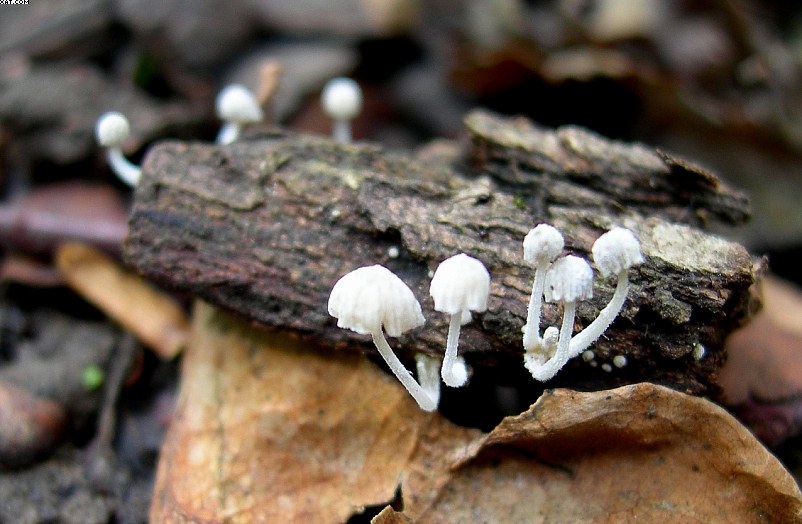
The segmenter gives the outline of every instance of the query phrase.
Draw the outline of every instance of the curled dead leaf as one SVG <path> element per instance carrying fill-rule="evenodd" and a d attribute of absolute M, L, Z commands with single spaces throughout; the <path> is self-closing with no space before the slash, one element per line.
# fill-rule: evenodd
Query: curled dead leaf
<path fill-rule="evenodd" d="M 792 284 L 771 275 L 762 280 L 760 287 L 763 309 L 756 314 L 748 324 L 730 336 L 727 342 L 728 359 L 720 374 L 720 381 L 728 404 L 732 406 L 737 415 L 769 446 L 776 447 L 802 431 L 802 325 L 799 321 L 802 316 L 802 291 Z"/>
<path fill-rule="evenodd" d="M 643 383 L 606 391 L 581 393 L 568 390 L 547 391 L 526 413 L 508 418 L 484 438 L 476 441 L 454 469 L 448 482 L 428 492 L 429 500 L 405 498 L 405 514 L 420 522 L 754 522 L 802 522 L 802 495 L 790 474 L 736 419 L 714 403 L 652 384 Z M 426 493 L 426 483 L 412 477 L 401 489 L 405 495 L 410 492 Z"/>
<path fill-rule="evenodd" d="M 189 329 L 189 323 L 183 311 L 173 298 L 144 281 L 98 250 L 87 245 L 75 242 L 68 242 L 59 247 L 56 254 L 56 263 L 66 282 L 78 293 L 124 327 L 164 359 L 173 358 L 185 345 Z"/>
<path fill-rule="evenodd" d="M 151 514 L 152 522 L 218 521 L 343 523 L 366 507 L 387 504 L 400 493 L 401 514 L 386 508 L 374 522 L 565 522 L 719 522 L 802 522 L 802 495 L 787 470 L 735 419 L 712 402 L 651 384 L 638 384 L 607 391 L 583 393 L 560 389 L 547 392 L 526 413 L 506 419 L 489 434 L 455 426 L 436 413 L 423 413 L 400 385 L 363 358 L 320 351 L 286 335 L 263 332 L 199 302 L 185 359 L 177 411 L 160 458 Z"/>
<path fill-rule="evenodd" d="M 32 257 L 21 253 L 8 252 L 0 263 L 0 281 L 6 282 L 6 281 L 22 283 L 28 286 L 35 287 L 51 287 L 63 285 L 63 277 L 59 271 L 50 264 L 46 264 Z"/>
<path fill-rule="evenodd" d="M 413 521 L 400 512 L 395 511 L 391 506 L 387 506 L 371 520 L 371 524 L 411 524 Z"/>
<path fill-rule="evenodd" d="M 802 316 L 802 292 L 791 284 L 774 277 L 767 277 L 762 280 L 760 287 L 763 307 L 746 326 L 733 334 L 727 341 L 728 361 L 722 369 L 720 380 L 728 403 L 732 405 L 744 404 L 752 397 L 768 401 L 780 400 L 800 394 L 802 390 L 802 325 L 799 321 Z"/>
<path fill-rule="evenodd" d="M 400 385 L 364 358 L 323 353 L 286 335 L 264 332 L 199 302 L 194 315 L 192 337 L 183 361 L 182 382 L 176 412 L 160 457 L 151 513 L 151 522 L 184 522 L 188 520 L 246 522 L 343 522 L 366 507 L 385 504 L 394 498 L 402 472 L 422 438 L 448 423 L 435 414 L 423 413 Z M 451 427 L 465 442 L 478 436 L 478 431 Z"/>
<path fill-rule="evenodd" d="M 101 248 L 111 253 L 118 253 L 127 229 L 127 207 L 119 195 L 111 186 L 89 184 L 78 182 L 62 182 L 44 185 L 0 205 L 0 243 L 26 253 L 50 253 L 65 241 L 81 241 Z"/>

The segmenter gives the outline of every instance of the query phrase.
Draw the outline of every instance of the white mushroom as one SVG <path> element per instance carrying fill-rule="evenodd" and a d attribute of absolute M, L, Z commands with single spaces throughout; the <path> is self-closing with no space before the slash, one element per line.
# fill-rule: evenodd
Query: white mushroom
<path fill-rule="evenodd" d="M 250 123 L 257 123 L 263 120 L 264 116 L 262 109 L 255 97 L 246 87 L 238 84 L 230 84 L 221 90 L 216 98 L 215 105 L 217 115 L 224 123 L 217 136 L 216 140 L 217 144 L 228 144 L 236 141 L 239 137 L 243 126 Z"/>
<path fill-rule="evenodd" d="M 434 357 L 424 353 L 417 353 L 415 356 L 416 367 L 418 379 L 421 387 L 428 395 L 436 405 L 438 405 L 441 393 L 441 382 L 440 371 L 442 363 L 440 359 Z M 463 383 L 467 381 L 468 371 L 465 361 L 461 356 L 458 356 L 452 369 L 454 375 Z"/>
<path fill-rule="evenodd" d="M 523 335 L 523 346 L 525 351 L 538 350 L 543 342 L 540 336 L 540 326 L 541 306 L 546 272 L 555 258 L 560 254 L 564 246 L 564 239 L 557 229 L 547 224 L 541 224 L 529 231 L 523 242 L 524 260 L 536 266 L 532 290 L 527 312 L 527 317 Z"/>
<path fill-rule="evenodd" d="M 141 168 L 128 160 L 123 156 L 121 147 L 130 134 L 130 126 L 128 120 L 121 112 L 107 112 L 99 117 L 95 126 L 95 136 L 99 145 L 107 149 L 107 160 L 114 173 L 125 183 L 131 187 L 135 187 L 141 176 Z"/>
<path fill-rule="evenodd" d="M 418 379 L 421 387 L 426 393 L 435 405 L 438 405 L 441 393 L 440 384 L 440 374 L 441 360 L 425 353 L 417 353 L 415 356 L 416 367 Z"/>
<path fill-rule="evenodd" d="M 358 115 L 362 108 L 362 93 L 358 84 L 352 79 L 344 77 L 338 77 L 331 80 L 324 86 L 321 96 L 322 108 L 333 121 L 332 138 L 338 142 L 343 143 L 350 143 L 352 138 L 350 121 Z"/>
<path fill-rule="evenodd" d="M 524 355 L 532 355 L 529 359 L 525 358 L 525 365 L 535 379 L 542 381 L 550 380 L 565 364 L 569 358 L 569 351 L 575 316 L 576 302 L 583 299 L 588 299 L 592 297 L 593 272 L 588 262 L 579 257 L 569 255 L 556 261 L 548 271 L 545 281 L 545 299 L 549 302 L 562 302 L 564 307 L 563 318 L 555 353 L 546 362 L 542 363 L 531 352 Z"/>
<path fill-rule="evenodd" d="M 432 398 L 415 380 L 394 353 L 387 342 L 383 332 L 392 337 L 396 337 L 411 329 L 421 326 L 425 322 L 420 305 L 409 287 L 388 269 L 380 265 L 376 265 L 357 269 L 340 278 L 333 287 L 328 303 L 328 313 L 338 319 L 337 326 L 363 334 L 370 334 L 376 347 L 394 374 L 409 392 L 423 410 L 432 412 L 437 406 L 437 399 Z"/>
<path fill-rule="evenodd" d="M 594 261 L 603 278 L 615 274 L 618 279 L 615 291 L 608 304 L 599 314 L 595 320 L 573 338 L 570 347 L 570 358 L 581 353 L 600 337 L 603 332 L 608 328 L 620 311 L 626 298 L 629 286 L 628 271 L 630 267 L 644 262 L 638 240 L 630 230 L 623 228 L 617 227 L 600 236 L 593 245 L 592 252 Z"/>
<path fill-rule="evenodd" d="M 544 332 L 543 336 L 540 341 L 537 351 L 525 351 L 523 359 L 525 367 L 534 377 L 541 372 L 537 371 L 544 366 L 545 362 L 554 357 L 557 350 L 557 346 L 559 339 L 559 330 L 553 326 L 549 326 Z"/>
<path fill-rule="evenodd" d="M 549 326 L 544 332 L 543 336 L 541 339 L 541 349 L 539 353 L 547 358 L 553 355 L 556 350 L 559 339 L 559 330 L 553 326 Z"/>
<path fill-rule="evenodd" d="M 441 262 L 435 272 L 430 285 L 430 293 L 434 301 L 435 310 L 451 315 L 446 349 L 441 372 L 442 379 L 449 387 L 461 387 L 467 380 L 467 373 L 455 373 L 460 327 L 466 318 L 470 321 L 470 311 L 482 312 L 486 310 L 489 293 L 490 275 L 482 262 L 465 254 L 458 254 Z"/>

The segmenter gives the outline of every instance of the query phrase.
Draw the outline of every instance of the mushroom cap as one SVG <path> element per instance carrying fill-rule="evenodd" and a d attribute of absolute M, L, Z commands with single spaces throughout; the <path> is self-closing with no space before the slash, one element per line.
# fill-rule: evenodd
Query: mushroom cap
<path fill-rule="evenodd" d="M 465 254 L 458 254 L 441 262 L 435 272 L 430 285 L 430 293 L 434 301 L 434 310 L 450 314 L 457 314 L 467 310 L 471 311 L 482 312 L 486 310 L 489 293 L 490 276 L 484 264 L 478 260 Z"/>
<path fill-rule="evenodd" d="M 130 135 L 130 126 L 126 116 L 119 112 L 113 111 L 105 113 L 98 118 L 95 127 L 95 136 L 98 143 L 105 148 L 119 148 Z"/>
<path fill-rule="evenodd" d="M 633 233 L 628 229 L 616 227 L 600 236 L 592 247 L 592 253 L 595 264 L 603 277 L 613 274 L 618 274 L 627 270 L 634 265 L 644 262 L 639 242 Z"/>
<path fill-rule="evenodd" d="M 573 255 L 569 255 L 555 261 L 546 275 L 544 293 L 545 299 L 549 302 L 575 302 L 581 299 L 588 299 L 592 297 L 593 279 L 593 272 L 588 262 L 582 258 Z"/>
<path fill-rule="evenodd" d="M 335 120 L 350 120 L 357 116 L 361 110 L 362 106 L 362 94 L 361 89 L 357 83 L 352 79 L 344 77 L 336 77 L 327 82 L 323 89 L 321 97 L 322 106 L 327 115 Z"/>
<path fill-rule="evenodd" d="M 562 235 L 557 229 L 550 225 L 544 223 L 537 226 L 529 231 L 523 240 L 524 260 L 535 265 L 552 261 L 562 252 L 564 245 L 564 240 Z"/>
<path fill-rule="evenodd" d="M 372 334 L 380 332 L 383 326 L 387 336 L 396 337 L 409 330 L 422 325 L 425 321 L 421 311 L 421 307 L 410 288 L 398 277 L 388 269 L 380 265 L 375 265 L 356 269 L 341 277 L 333 287 L 328 303 L 328 313 L 338 319 L 338 327 L 349 329 L 361 334 Z"/>
<path fill-rule="evenodd" d="M 255 97 L 247 88 L 239 84 L 229 84 L 218 93 L 215 103 L 216 113 L 219 119 L 228 122 L 241 124 L 248 123 L 254 123 L 262 121 L 264 117 L 262 109 Z"/>

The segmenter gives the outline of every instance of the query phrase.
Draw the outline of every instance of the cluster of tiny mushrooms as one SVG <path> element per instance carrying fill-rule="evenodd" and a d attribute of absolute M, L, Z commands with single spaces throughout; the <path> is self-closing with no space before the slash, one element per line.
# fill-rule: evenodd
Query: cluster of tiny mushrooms
<path fill-rule="evenodd" d="M 239 84 L 230 84 L 223 88 L 216 97 L 215 106 L 217 117 L 224 122 L 216 137 L 216 143 L 223 145 L 232 143 L 238 140 L 244 127 L 264 121 L 264 113 L 258 100 L 247 88 Z M 122 146 L 130 135 L 130 125 L 125 115 L 116 111 L 111 111 L 99 116 L 95 126 L 95 137 L 99 145 L 107 150 L 107 160 L 113 172 L 128 186 L 134 187 L 138 184 L 142 169 L 123 157 Z M 330 80 L 324 87 L 321 98 L 323 109 L 333 121 L 332 138 L 341 143 L 351 143 L 350 121 L 358 115 L 362 107 L 362 93 L 357 83 L 349 78 L 340 77 Z"/>
<path fill-rule="evenodd" d="M 432 278 L 430 288 L 435 310 L 451 315 L 444 358 L 441 366 L 437 359 L 422 353 L 415 357 L 420 384 L 414 379 L 388 346 L 384 333 L 394 338 L 425 323 L 421 307 L 410 288 L 388 269 L 380 265 L 359 268 L 343 276 L 332 288 L 327 311 L 338 320 L 338 326 L 372 336 L 374 344 L 390 368 L 423 410 L 432 411 L 438 406 L 441 385 L 436 371 L 439 365 L 442 382 L 451 387 L 461 387 L 468 381 L 467 365 L 457 352 L 460 326 L 471 321 L 471 312 L 481 313 L 487 309 L 491 277 L 481 261 L 462 253 L 441 261 Z M 543 223 L 529 231 L 523 242 L 524 260 L 535 266 L 534 280 L 523 332 L 524 366 L 539 381 L 549 380 L 571 359 L 585 352 L 609 326 L 621 310 L 629 288 L 628 268 L 643 262 L 639 241 L 629 229 L 616 227 L 600 236 L 591 247 L 593 258 L 601 277 L 617 276 L 617 285 L 609 302 L 589 325 L 573 337 L 577 301 L 591 299 L 593 291 L 593 271 L 586 259 L 573 255 L 561 256 L 564 246 L 563 236 L 553 226 Z M 544 297 L 547 302 L 563 304 L 563 316 L 560 329 L 550 326 L 541 335 L 540 316 Z"/>
<path fill-rule="evenodd" d="M 461 252 L 441 262 L 432 276 L 430 288 L 435 310 L 451 316 L 443 361 L 422 352 L 415 356 L 418 383 L 391 349 L 384 335 L 397 337 L 425 323 L 420 304 L 409 287 L 396 275 L 382 265 L 361 267 L 346 274 L 335 283 L 328 301 L 328 313 L 337 319 L 337 326 L 371 337 L 378 351 L 394 374 L 424 411 L 435 411 L 439 403 L 441 378 L 448 387 L 461 387 L 467 383 L 469 375 L 465 359 L 458 354 L 460 327 L 472 321 L 472 313 L 486 312 L 490 288 L 490 274 L 482 262 Z M 593 291 L 593 271 L 586 259 L 573 255 L 560 256 L 565 248 L 562 234 L 551 225 L 541 223 L 529 231 L 523 241 L 523 259 L 536 268 L 523 331 L 524 366 L 537 381 L 548 381 L 571 359 L 581 354 L 588 360 L 594 357 L 588 349 L 610 325 L 622 308 L 629 288 L 628 269 L 644 261 L 638 240 L 630 230 L 617 226 L 601 235 L 590 249 L 596 266 L 603 279 L 615 275 L 618 283 L 609 302 L 592 322 L 573 336 L 577 301 L 591 299 Z M 247 88 L 233 83 L 220 91 L 215 104 L 217 115 L 224 123 L 217 136 L 218 145 L 236 142 L 244 125 L 263 121 L 264 115 L 259 103 Z M 349 78 L 336 78 L 326 83 L 321 98 L 323 109 L 333 121 L 332 138 L 345 144 L 351 141 L 350 121 L 361 111 L 362 97 L 358 84 Z M 131 131 L 125 116 L 118 112 L 107 112 L 98 119 L 95 130 L 97 142 L 105 148 L 110 168 L 129 186 L 137 186 L 142 170 L 123 156 L 121 148 Z M 550 326 L 541 333 L 540 319 L 543 299 L 547 302 L 563 304 L 563 316 L 560 328 Z M 613 361 L 620 367 L 626 363 L 625 357 L 619 354 Z"/>

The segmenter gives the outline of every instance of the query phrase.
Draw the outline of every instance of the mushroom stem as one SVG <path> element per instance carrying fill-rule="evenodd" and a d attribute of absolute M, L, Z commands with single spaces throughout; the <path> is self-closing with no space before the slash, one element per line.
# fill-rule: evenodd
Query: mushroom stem
<path fill-rule="evenodd" d="M 415 400 L 421 409 L 428 412 L 434 411 L 437 407 L 437 403 L 430 396 L 412 376 L 393 352 L 382 332 L 380 331 L 371 333 L 373 341 L 379 352 L 393 373 Z"/>
<path fill-rule="evenodd" d="M 454 373 L 454 366 L 457 359 L 458 344 L 461 326 L 462 312 L 451 315 L 446 349 L 441 370 L 441 375 L 445 384 L 451 387 L 460 387 L 464 385 L 468 376 L 459 376 Z"/>
<path fill-rule="evenodd" d="M 536 351 L 525 351 L 523 358 L 525 368 L 534 376 L 540 373 L 538 370 L 543 366 L 546 361 L 553 357 L 556 352 L 557 344 L 559 340 L 559 330 L 555 327 L 551 326 L 545 330 L 543 337 L 540 339 L 540 344 Z"/>
<path fill-rule="evenodd" d="M 576 302 L 565 302 L 563 318 L 556 350 L 554 354 L 548 361 L 541 365 L 527 365 L 527 368 L 532 374 L 534 378 L 540 381 L 545 381 L 550 379 L 566 364 L 569 359 L 570 344 L 575 316 Z M 525 364 L 537 364 L 530 361 Z"/>
<path fill-rule="evenodd" d="M 228 122 L 221 127 L 216 138 L 216 143 L 222 145 L 233 143 L 239 138 L 242 126 L 238 123 Z"/>
<path fill-rule="evenodd" d="M 614 293 L 609 302 L 600 312 L 596 319 L 595 319 L 571 340 L 569 352 L 569 359 L 574 357 L 580 354 L 599 338 L 604 331 L 609 327 L 620 311 L 625 301 L 629 287 L 627 270 L 620 272 Z"/>
<path fill-rule="evenodd" d="M 352 137 L 350 121 L 342 119 L 344 120 L 334 120 L 332 130 L 332 138 L 337 142 L 342 144 L 346 144 L 351 143 Z"/>
<path fill-rule="evenodd" d="M 439 403 L 441 390 L 440 385 L 440 377 L 439 373 L 440 363 L 439 359 L 423 353 L 419 353 L 415 356 L 418 379 L 422 388 L 437 406 Z"/>
<path fill-rule="evenodd" d="M 117 176 L 130 187 L 136 187 L 141 176 L 141 168 L 137 166 L 125 158 L 120 148 L 115 147 L 107 149 L 107 159 L 110 166 Z"/>
<path fill-rule="evenodd" d="M 530 351 L 538 349 L 541 345 L 540 330 L 540 321 L 543 292 L 547 268 L 550 266 L 550 262 L 545 262 L 537 265 L 530 299 L 527 312 L 527 319 L 524 327 L 523 342 L 524 351 Z"/>

